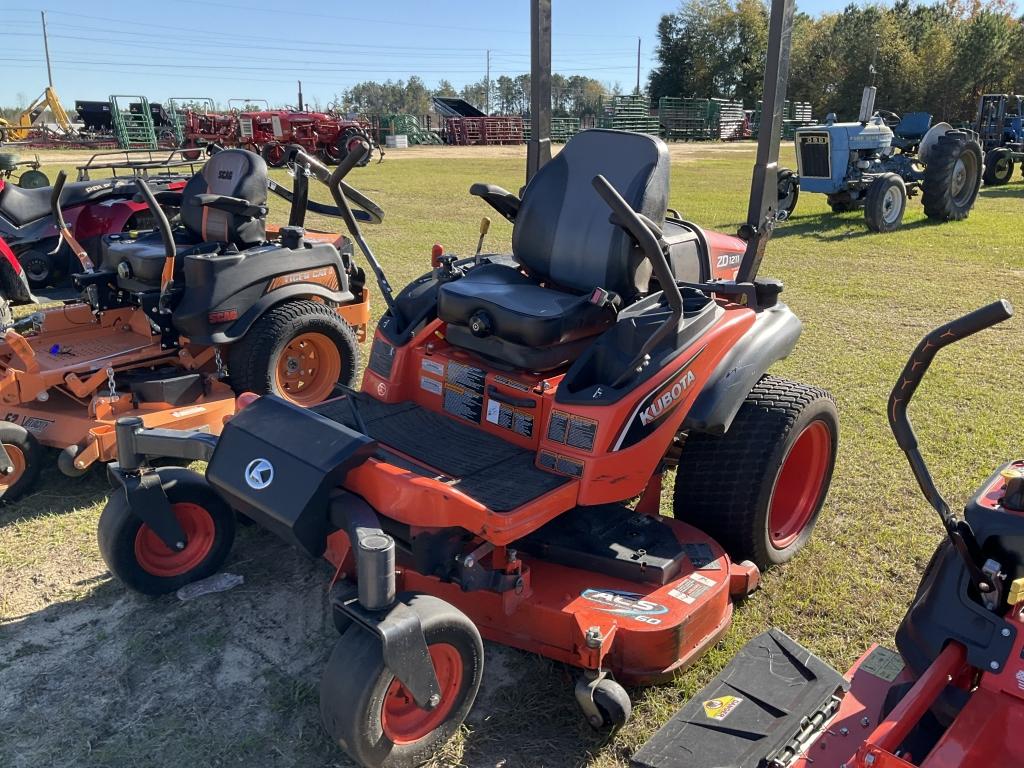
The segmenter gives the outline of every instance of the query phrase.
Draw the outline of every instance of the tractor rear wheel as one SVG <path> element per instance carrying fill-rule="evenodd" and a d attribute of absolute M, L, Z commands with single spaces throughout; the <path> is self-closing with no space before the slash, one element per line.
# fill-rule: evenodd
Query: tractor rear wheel
<path fill-rule="evenodd" d="M 172 511 L 187 537 L 185 547 L 178 551 L 168 547 L 151 528 L 132 512 L 123 489 L 117 489 L 111 495 L 101 514 L 97 532 L 100 553 L 111 573 L 129 588 L 147 595 L 166 594 L 217 572 L 228 556 L 235 537 L 235 515 L 200 475 L 185 468 L 163 467 L 156 471 Z"/>
<path fill-rule="evenodd" d="M 288 155 L 287 148 L 283 144 L 276 142 L 268 142 L 261 147 L 260 154 L 269 167 L 276 168 L 283 167 L 287 161 Z"/>
<path fill-rule="evenodd" d="M 754 386 L 725 435 L 692 434 L 686 438 L 680 457 L 674 492 L 674 516 L 705 531 L 721 543 L 734 561 L 752 560 L 761 570 L 787 562 L 806 545 L 827 496 L 835 463 L 839 426 L 835 401 L 826 390 L 767 375 Z"/>
<path fill-rule="evenodd" d="M 961 220 L 967 218 L 980 190 L 982 178 L 983 157 L 980 144 L 963 132 L 951 131 L 941 137 L 931 151 L 922 186 L 923 190 L 922 202 L 925 213 L 931 219 L 941 221 Z"/>
<path fill-rule="evenodd" d="M 787 219 L 792 214 L 796 207 L 799 196 L 799 181 L 797 176 L 791 169 L 783 168 L 778 171 L 777 177 L 778 189 L 778 211 L 785 211 Z"/>
<path fill-rule="evenodd" d="M 43 449 L 37 438 L 22 426 L 5 421 L 0 424 L 0 439 L 13 467 L 13 471 L 7 475 L 0 474 L 0 501 L 7 503 L 15 501 L 33 488 L 42 469 Z"/>
<path fill-rule="evenodd" d="M 372 153 L 373 143 L 371 138 L 362 128 L 354 127 L 349 127 L 345 131 L 338 139 L 336 146 L 336 152 L 339 164 L 359 143 L 365 143 L 371 150 L 358 162 L 357 167 L 365 167 L 370 161 L 370 157 Z"/>
<path fill-rule="evenodd" d="M 326 731 L 358 764 L 375 768 L 414 768 L 429 760 L 460 727 L 475 701 L 483 671 L 483 647 L 477 627 L 458 609 L 442 600 L 428 595 L 415 594 L 400 597 L 419 617 L 429 653 L 440 688 L 440 700 L 432 710 L 419 707 L 406 688 L 385 665 L 380 637 L 354 624 L 338 639 L 322 675 L 320 690 L 320 714 Z"/>
<path fill-rule="evenodd" d="M 229 348 L 228 365 L 231 383 L 236 392 L 271 393 L 304 407 L 315 405 L 330 397 L 338 383 L 350 387 L 354 385 L 359 361 L 359 347 L 355 332 L 332 308 L 311 300 L 296 300 L 274 307 L 257 320 L 241 340 Z"/>
<path fill-rule="evenodd" d="M 901 225 L 907 202 L 907 193 L 903 179 L 895 173 L 886 173 L 877 178 L 868 189 L 865 202 L 864 214 L 869 230 L 876 232 L 889 232 L 898 229 Z"/>
<path fill-rule="evenodd" d="M 1012 151 L 1004 147 L 998 147 L 989 151 L 985 157 L 985 168 L 983 176 L 983 181 L 986 186 L 996 186 L 1008 183 L 1011 179 L 1014 169 L 1014 163 Z"/>

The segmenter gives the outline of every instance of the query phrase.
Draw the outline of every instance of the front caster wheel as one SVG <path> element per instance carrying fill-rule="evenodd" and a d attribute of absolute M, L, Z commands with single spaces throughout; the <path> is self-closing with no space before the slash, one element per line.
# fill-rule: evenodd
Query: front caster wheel
<path fill-rule="evenodd" d="M 8 422 L 0 422 L 0 440 L 11 462 L 12 471 L 5 475 L 0 473 L 0 502 L 13 502 L 32 489 L 38 478 L 41 469 L 43 450 L 41 445 L 34 435 L 21 426 Z"/>
<path fill-rule="evenodd" d="M 132 513 L 124 490 L 119 488 L 113 492 L 101 514 L 98 529 L 99 551 L 111 573 L 131 589 L 149 595 L 160 595 L 172 592 L 187 584 L 207 577 L 217 572 L 228 556 L 235 534 L 235 517 L 232 511 L 201 476 L 187 469 L 164 466 L 157 472 L 173 513 L 187 537 L 185 548 L 177 552 L 168 547 L 150 527 Z"/>
<path fill-rule="evenodd" d="M 588 669 L 577 681 L 575 693 L 577 701 L 590 725 L 597 730 L 608 728 L 620 728 L 627 723 L 631 715 L 631 700 L 626 690 L 603 670 L 599 672 Z"/>
<path fill-rule="evenodd" d="M 320 708 L 323 725 L 333 740 L 359 764 L 368 768 L 413 768 L 429 760 L 458 729 L 472 707 L 481 681 L 483 668 L 483 647 L 479 632 L 470 620 L 454 606 L 431 596 L 416 594 L 399 598 L 418 614 L 441 692 L 440 700 L 432 710 L 419 707 L 406 689 L 385 666 L 380 639 L 367 630 L 357 625 L 350 626 L 336 643 L 323 674 L 320 689 Z"/>

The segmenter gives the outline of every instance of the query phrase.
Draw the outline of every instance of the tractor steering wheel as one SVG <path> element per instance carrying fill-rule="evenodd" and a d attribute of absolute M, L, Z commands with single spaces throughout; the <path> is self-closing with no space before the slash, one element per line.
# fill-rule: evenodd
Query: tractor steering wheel
<path fill-rule="evenodd" d="M 888 127 L 893 128 L 901 122 L 901 117 L 896 113 L 892 111 L 884 109 L 878 109 L 875 114 L 883 119 L 883 121 Z"/>

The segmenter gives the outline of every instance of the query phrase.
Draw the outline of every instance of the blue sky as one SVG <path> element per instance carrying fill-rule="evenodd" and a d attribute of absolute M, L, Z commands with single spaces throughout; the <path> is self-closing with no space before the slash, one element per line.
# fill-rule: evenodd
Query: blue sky
<path fill-rule="evenodd" d="M 389 0 L 385 2 L 328 2 L 309 0 L 169 0 L 160 3 L 119 0 L 88 4 L 75 0 L 3 0 L 0 15 L 0 106 L 35 98 L 47 84 L 39 12 L 46 9 L 56 91 L 69 108 L 76 99 L 105 99 L 111 94 L 144 95 L 156 102 L 171 97 L 209 96 L 221 102 L 233 97 L 264 97 L 272 103 L 295 103 L 296 79 L 302 79 L 307 102 L 317 96 L 324 104 L 356 82 L 421 75 L 430 88 L 445 77 L 458 86 L 484 78 L 488 48 L 491 52 L 491 75 L 525 73 L 529 67 L 528 0 Z M 553 0 L 554 69 L 565 74 L 580 73 L 630 89 L 635 82 L 637 37 L 641 37 L 641 77 L 645 80 L 652 61 L 659 16 L 678 7 L 676 0 Z M 848 0 L 801 0 L 800 9 L 812 13 L 844 7 Z"/>

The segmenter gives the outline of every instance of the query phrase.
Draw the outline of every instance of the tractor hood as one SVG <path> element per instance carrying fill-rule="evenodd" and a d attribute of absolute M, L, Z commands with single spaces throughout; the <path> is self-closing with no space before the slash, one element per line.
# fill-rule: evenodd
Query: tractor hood
<path fill-rule="evenodd" d="M 798 135 L 808 133 L 829 133 L 834 145 L 841 138 L 850 151 L 865 150 L 875 150 L 883 154 L 892 146 L 893 132 L 880 118 L 874 118 L 869 123 L 864 124 L 857 122 L 837 123 L 827 123 L 822 125 L 803 127 L 798 130 Z"/>

